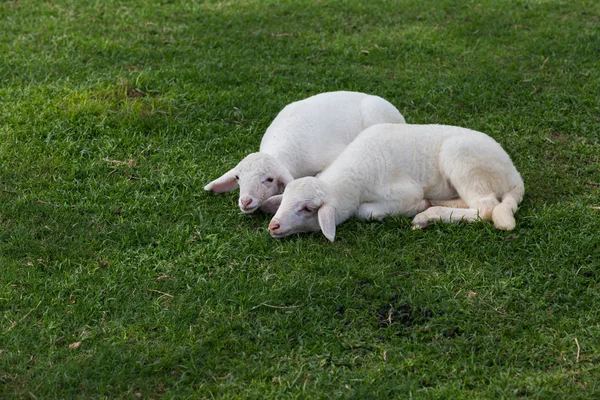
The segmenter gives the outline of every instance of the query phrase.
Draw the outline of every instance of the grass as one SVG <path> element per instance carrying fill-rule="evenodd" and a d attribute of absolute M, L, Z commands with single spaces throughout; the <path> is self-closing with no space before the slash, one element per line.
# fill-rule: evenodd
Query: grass
<path fill-rule="evenodd" d="M 58 1 L 9 0 L 0 3 L 0 322 L 0 397 L 7 398 L 409 398 L 592 398 L 600 396 L 600 210 L 600 164 L 599 111 L 600 3 L 591 0 L 371 1 L 248 0 L 232 2 Z M 409 122 L 454 124 L 486 132 L 504 145 L 525 180 L 527 193 L 513 232 L 495 231 L 490 224 L 435 225 L 423 232 L 410 230 L 410 219 L 395 217 L 376 224 L 352 220 L 340 226 L 333 245 L 318 233 L 274 241 L 267 233 L 268 215 L 242 215 L 236 207 L 237 193 L 211 195 L 201 188 L 256 148 L 264 131 L 283 105 L 319 92 L 354 89 L 379 95 L 396 105 Z"/>

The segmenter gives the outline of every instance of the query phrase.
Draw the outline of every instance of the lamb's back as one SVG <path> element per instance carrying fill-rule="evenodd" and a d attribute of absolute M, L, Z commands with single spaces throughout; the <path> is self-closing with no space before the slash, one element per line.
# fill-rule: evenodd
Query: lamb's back
<path fill-rule="evenodd" d="M 361 112 L 361 102 L 372 95 L 354 92 L 332 92 L 321 94 L 287 105 L 277 116 L 267 130 L 261 142 L 260 151 L 270 154 L 282 162 L 290 171 L 295 178 L 308 175 L 313 175 L 321 171 L 332 162 L 363 129 L 363 122 Z"/>
<path fill-rule="evenodd" d="M 437 125 L 378 124 L 366 129 L 348 146 L 330 166 L 321 173 L 320 178 L 331 183 L 350 176 L 355 180 L 363 180 L 367 186 L 387 185 L 409 179 L 418 182 L 424 187 L 441 184 L 444 178 L 439 169 L 438 158 L 441 147 L 448 138 L 456 136 L 475 135 L 480 133 L 468 129 L 450 126 Z"/>

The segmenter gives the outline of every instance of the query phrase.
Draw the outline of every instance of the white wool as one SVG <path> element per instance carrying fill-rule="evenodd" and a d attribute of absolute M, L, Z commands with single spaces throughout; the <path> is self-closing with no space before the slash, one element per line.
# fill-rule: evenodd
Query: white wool
<path fill-rule="evenodd" d="M 356 92 L 339 91 L 319 94 L 288 105 L 278 114 L 265 133 L 262 139 L 259 152 L 250 154 L 235 167 L 219 178 L 205 186 L 205 190 L 220 192 L 230 191 L 240 186 L 239 206 L 243 212 L 253 212 L 268 198 L 281 192 L 286 185 L 296 178 L 315 175 L 332 163 L 336 158 L 357 135 L 366 128 L 379 123 L 405 123 L 404 118 L 394 106 L 380 97 Z"/>
<path fill-rule="evenodd" d="M 336 226 L 355 214 L 364 219 L 381 219 L 388 215 L 414 216 L 413 226 L 424 227 L 432 220 L 453 221 L 493 220 L 497 229 L 512 230 L 515 226 L 514 214 L 524 195 L 524 184 L 509 156 L 497 142 L 485 134 L 464 128 L 440 125 L 380 124 L 367 129 L 358 136 L 331 165 L 316 178 L 299 179 L 289 184 L 282 196 L 273 198 L 268 202 L 281 204 L 270 225 L 271 234 L 276 238 L 294 233 L 321 230 L 330 240 L 334 239 Z M 432 203 L 445 204 L 465 204 L 470 208 L 460 209 L 445 206 L 431 207 Z M 328 216 L 319 209 L 325 205 L 333 216 Z M 329 221 L 330 226 L 324 226 L 321 220 Z"/>

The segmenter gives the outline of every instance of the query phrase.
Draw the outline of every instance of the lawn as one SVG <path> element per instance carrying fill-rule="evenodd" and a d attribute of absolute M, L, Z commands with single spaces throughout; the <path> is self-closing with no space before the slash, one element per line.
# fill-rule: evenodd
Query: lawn
<path fill-rule="evenodd" d="M 0 398 L 469 398 L 600 398 L 600 28 L 600 2 L 593 0 L 400 0 L 76 1 L 9 0 L 0 2 L 0 374 Z M 278 240 L 268 236 L 268 214 L 241 215 L 236 192 L 218 195 L 205 192 L 202 187 L 258 148 L 262 134 L 284 105 L 323 91 L 352 90 L 380 95 L 398 107 L 409 123 L 445 123 L 487 132 L 507 150 L 524 179 L 527 191 L 513 232 L 496 231 L 490 223 L 434 225 L 423 231 L 411 231 L 409 218 L 396 217 L 369 223 L 353 219 L 339 226 L 334 244 L 316 232 Z"/>

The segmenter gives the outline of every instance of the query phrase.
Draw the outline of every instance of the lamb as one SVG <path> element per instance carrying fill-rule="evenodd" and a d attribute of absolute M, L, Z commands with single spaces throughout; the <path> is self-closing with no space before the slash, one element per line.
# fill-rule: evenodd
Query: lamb
<path fill-rule="evenodd" d="M 288 105 L 280 112 L 268 128 L 262 139 L 259 152 L 249 154 L 232 169 L 205 186 L 205 190 L 219 193 L 233 190 L 239 186 L 240 192 L 238 204 L 242 212 L 251 213 L 258 209 L 267 198 L 280 193 L 293 180 L 300 177 L 316 175 L 331 163 L 362 130 L 378 123 L 405 123 L 403 116 L 392 104 L 380 97 L 356 92 L 337 91 L 319 94 Z"/>
<path fill-rule="evenodd" d="M 359 135 L 333 163 L 318 176 L 301 178 L 290 183 L 282 194 L 268 199 L 263 206 L 277 211 L 269 225 L 270 235 L 277 238 L 300 232 L 321 231 L 331 241 L 335 239 L 336 226 L 356 214 L 360 219 L 381 219 L 389 215 L 415 216 L 412 223 L 414 228 L 425 228 L 431 220 L 440 220 L 447 222 L 485 220 L 492 220 L 496 229 L 513 230 L 516 224 L 513 214 L 524 196 L 524 183 L 508 155 L 498 143 L 486 134 L 464 128 L 440 125 L 418 125 L 380 124 L 367 129 Z M 466 204 L 469 208 L 452 208 Z M 432 206 L 436 202 L 441 205 Z"/>

